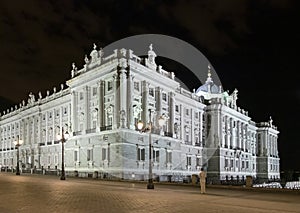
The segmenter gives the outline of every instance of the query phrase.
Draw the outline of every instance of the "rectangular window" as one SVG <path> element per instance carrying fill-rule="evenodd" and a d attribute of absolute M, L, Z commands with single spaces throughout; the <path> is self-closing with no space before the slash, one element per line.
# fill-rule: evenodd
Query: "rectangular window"
<path fill-rule="evenodd" d="M 108 91 L 112 90 L 113 86 L 112 81 L 108 81 L 108 85 L 107 83 L 108 87 L 107 86 L 108 90 L 107 88 Z"/>
<path fill-rule="evenodd" d="M 172 163 L 172 152 L 168 151 L 167 150 L 166 157 L 166 162 L 168 163 Z"/>
<path fill-rule="evenodd" d="M 196 159 L 196 166 L 201 166 L 201 159 L 202 158 L 198 157 Z"/>
<path fill-rule="evenodd" d="M 145 148 L 142 148 L 138 147 L 137 152 L 137 160 L 140 161 L 145 161 Z"/>
<path fill-rule="evenodd" d="M 149 95 L 153 97 L 154 97 L 154 89 L 153 88 L 149 88 Z"/>
<path fill-rule="evenodd" d="M 153 162 L 157 162 L 158 164 L 159 160 L 159 150 L 153 150 L 153 157 L 152 155 Z"/>
<path fill-rule="evenodd" d="M 249 163 L 250 162 L 246 161 L 246 169 L 250 168 L 249 167 Z"/>
<path fill-rule="evenodd" d="M 83 92 L 80 92 L 79 94 L 80 100 L 83 100 Z"/>
<path fill-rule="evenodd" d="M 93 96 L 97 95 L 97 87 L 93 87 L 93 88 L 92 92 L 93 90 L 92 94 Z"/>
<path fill-rule="evenodd" d="M 245 163 L 246 162 L 242 161 L 242 168 L 245 168 Z"/>
<path fill-rule="evenodd" d="M 189 136 L 190 135 L 186 134 L 185 141 L 188 142 L 189 142 Z"/>
<path fill-rule="evenodd" d="M 110 161 L 110 149 L 109 144 L 107 148 L 102 148 L 102 160 L 104 161 L 105 160 Z"/>
<path fill-rule="evenodd" d="M 88 149 L 87 152 L 87 161 L 92 161 L 93 159 L 93 150 L 92 149 Z"/>
<path fill-rule="evenodd" d="M 187 156 L 186 161 L 187 159 L 187 166 L 191 166 L 191 156 Z"/>
<path fill-rule="evenodd" d="M 59 156 L 55 155 L 54 162 L 55 165 L 59 164 L 58 163 L 58 157 Z"/>
<path fill-rule="evenodd" d="M 162 95 L 162 99 L 165 101 L 167 101 L 167 97 L 166 93 L 163 93 Z"/>
<path fill-rule="evenodd" d="M 108 126 L 112 125 L 112 117 L 109 117 L 108 120 Z"/>
<path fill-rule="evenodd" d="M 102 160 L 107 160 L 106 151 L 108 150 L 106 148 L 102 148 Z"/>
<path fill-rule="evenodd" d="M 96 120 L 93 120 L 92 124 L 92 128 L 95 129 L 96 127 Z"/>
<path fill-rule="evenodd" d="M 189 109 L 186 109 L 186 115 L 189 115 Z"/>
<path fill-rule="evenodd" d="M 134 82 L 134 89 L 138 91 L 139 91 L 139 82 Z"/>
<path fill-rule="evenodd" d="M 234 166 L 234 162 L 232 158 L 230 162 L 230 167 L 233 168 Z"/>
<path fill-rule="evenodd" d="M 228 167 L 228 159 L 225 159 L 225 167 Z"/>
<path fill-rule="evenodd" d="M 74 151 L 74 161 L 77 162 L 78 160 L 78 151 Z"/>
<path fill-rule="evenodd" d="M 177 105 L 175 105 L 175 111 L 178 112 L 179 112 L 179 106 Z"/>
<path fill-rule="evenodd" d="M 199 113 L 197 112 L 195 112 L 195 119 L 198 119 L 199 117 Z"/>

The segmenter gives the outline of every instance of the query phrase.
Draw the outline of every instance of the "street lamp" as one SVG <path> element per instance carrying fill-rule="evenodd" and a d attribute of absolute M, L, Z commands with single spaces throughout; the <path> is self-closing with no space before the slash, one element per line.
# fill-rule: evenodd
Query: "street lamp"
<path fill-rule="evenodd" d="M 144 123 L 141 121 L 140 120 L 137 124 L 137 128 L 142 132 L 149 132 L 149 176 L 148 180 L 147 189 L 154 189 L 153 179 L 152 168 L 152 141 L 151 137 L 152 129 L 152 111 L 153 110 L 149 109 L 149 125 L 144 128 L 143 129 Z M 161 115 L 158 121 L 160 127 L 164 125 L 165 121 L 164 117 L 162 116 Z"/>
<path fill-rule="evenodd" d="M 14 143 L 14 144 L 17 148 L 17 162 L 16 175 L 20 175 L 19 160 L 19 148 L 23 143 L 23 141 L 19 139 L 19 134 L 17 137 L 17 141 L 12 142 Z"/>
<path fill-rule="evenodd" d="M 61 171 L 61 175 L 60 180 L 65 180 L 65 175 L 64 160 L 64 144 L 68 138 L 69 136 L 69 135 L 68 131 L 64 132 L 64 128 L 62 126 L 61 133 L 62 134 L 58 133 L 57 135 L 57 139 L 60 140 L 61 140 L 62 148 L 62 156 Z"/>

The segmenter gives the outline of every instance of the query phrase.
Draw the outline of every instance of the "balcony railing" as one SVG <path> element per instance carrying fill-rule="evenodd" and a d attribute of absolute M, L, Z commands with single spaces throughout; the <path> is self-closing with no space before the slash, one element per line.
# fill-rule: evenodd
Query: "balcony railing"
<path fill-rule="evenodd" d="M 173 137 L 173 134 L 170 132 L 164 132 L 164 136 L 171 137 Z"/>
<path fill-rule="evenodd" d="M 111 130 L 112 130 L 112 125 L 107 125 L 109 126 L 100 127 L 100 131 Z"/>
<path fill-rule="evenodd" d="M 80 131 L 76 131 L 75 133 L 74 131 L 74 136 L 81 135 L 83 133 Z"/>
<path fill-rule="evenodd" d="M 85 132 L 88 133 L 95 133 L 96 132 L 96 128 L 92 128 L 94 129 L 89 129 Z"/>

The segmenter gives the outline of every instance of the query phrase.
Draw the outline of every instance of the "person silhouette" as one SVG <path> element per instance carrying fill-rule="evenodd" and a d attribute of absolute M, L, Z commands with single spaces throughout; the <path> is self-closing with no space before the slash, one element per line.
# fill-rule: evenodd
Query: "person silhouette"
<path fill-rule="evenodd" d="M 206 187 L 205 189 L 206 183 L 206 173 L 202 167 L 201 170 L 199 174 L 200 182 L 200 188 L 201 194 L 207 193 L 206 192 Z"/>

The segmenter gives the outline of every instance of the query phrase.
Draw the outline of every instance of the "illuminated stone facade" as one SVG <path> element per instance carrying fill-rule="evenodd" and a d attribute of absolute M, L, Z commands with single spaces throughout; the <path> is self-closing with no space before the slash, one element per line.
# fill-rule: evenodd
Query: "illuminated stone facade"
<path fill-rule="evenodd" d="M 66 82 L 67 89 L 62 84 L 60 90 L 47 91 L 44 98 L 40 92 L 36 97 L 30 93 L 28 101 L 24 101 L 19 105 L 0 114 L 0 161 L 1 171 L 16 167 L 16 150 L 13 144 L 18 135 L 24 143 L 20 148 L 20 159 L 23 170 L 42 171 L 60 171 L 61 165 L 61 143 L 55 137 L 63 128 L 69 132 L 70 136 L 65 144 L 65 167 L 67 175 L 90 176 L 102 178 L 118 178 L 144 180 L 148 178 L 148 147 L 149 134 L 137 131 L 136 125 L 139 120 L 149 123 L 149 111 L 153 111 L 152 116 L 153 173 L 155 178 L 159 177 L 161 181 L 178 181 L 185 177 L 198 173 L 201 167 L 207 168 L 208 176 L 211 180 L 242 179 L 249 175 L 255 177 L 269 179 L 279 179 L 279 160 L 277 142 L 278 132 L 272 121 L 257 123 L 252 121 L 247 112 L 237 106 L 237 89 L 230 95 L 223 91 L 221 87 L 214 84 L 208 67 L 208 76 L 206 82 L 198 90 L 191 92 L 183 88 L 175 79 L 174 73 L 165 71 L 155 63 L 156 56 L 151 44 L 147 58 L 141 58 L 133 54 L 132 50 L 121 49 L 115 50 L 113 54 L 105 57 L 102 50 L 97 50 L 95 45 L 89 57 L 85 57 L 85 65 L 79 71 L 73 63 L 71 74 L 71 79 Z M 163 126 L 159 128 L 158 119 L 161 115 L 166 121 Z"/>

